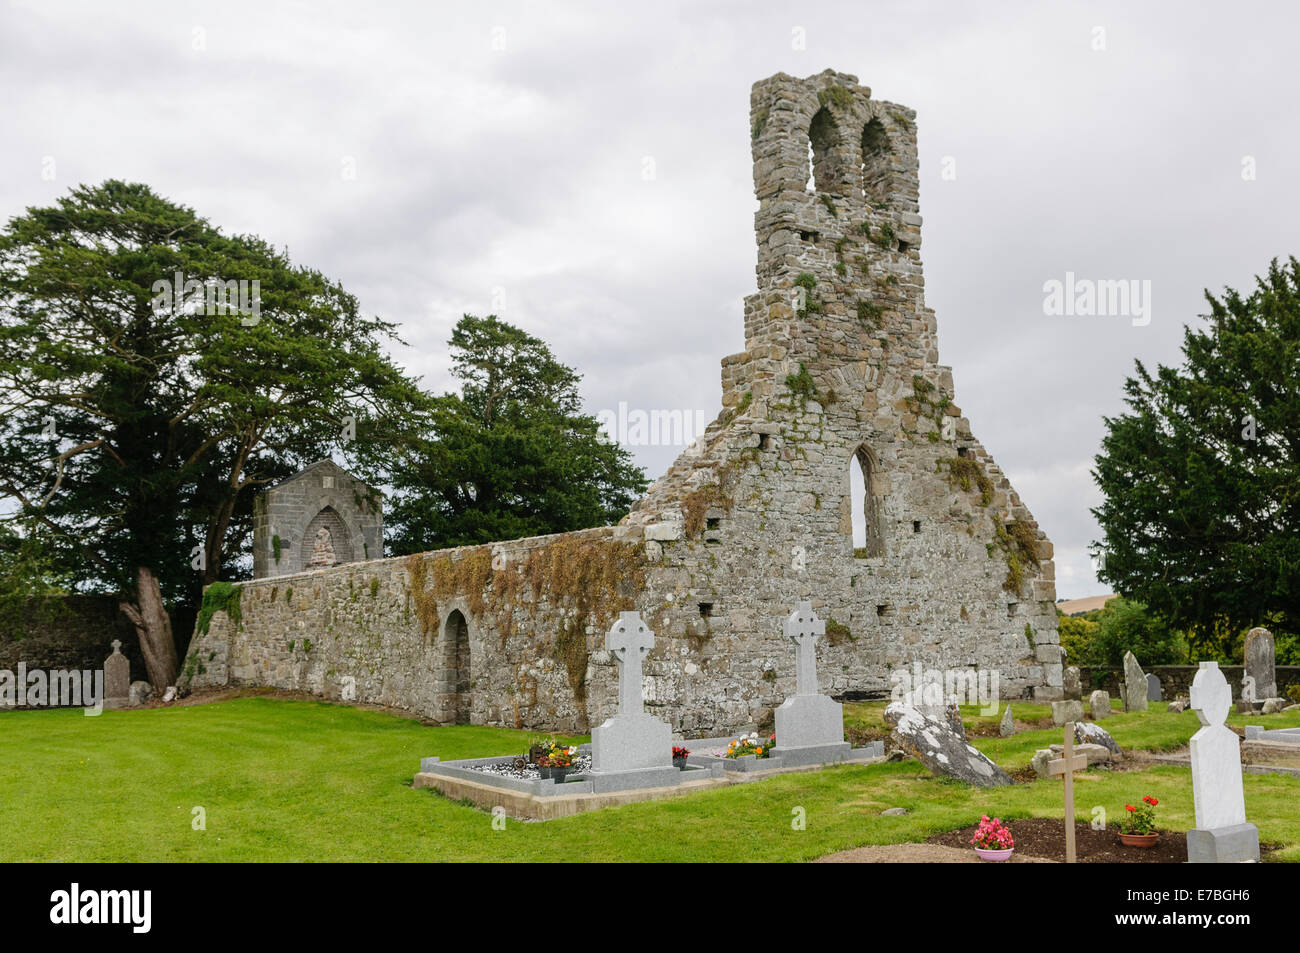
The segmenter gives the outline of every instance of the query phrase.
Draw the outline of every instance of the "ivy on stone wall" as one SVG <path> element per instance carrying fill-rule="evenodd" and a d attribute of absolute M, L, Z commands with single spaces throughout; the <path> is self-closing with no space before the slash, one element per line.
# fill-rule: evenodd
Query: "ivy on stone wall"
<path fill-rule="evenodd" d="M 197 632 L 204 635 L 208 633 L 211 621 L 216 612 L 224 611 L 232 623 L 237 627 L 242 623 L 240 604 L 241 587 L 231 583 L 219 581 L 211 584 L 204 591 L 196 625 Z"/>

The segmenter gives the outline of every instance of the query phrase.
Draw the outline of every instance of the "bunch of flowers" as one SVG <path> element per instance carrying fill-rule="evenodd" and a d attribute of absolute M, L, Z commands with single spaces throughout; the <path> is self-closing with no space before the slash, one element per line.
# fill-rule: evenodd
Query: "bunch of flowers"
<path fill-rule="evenodd" d="M 690 753 L 689 749 L 682 746 L 673 746 L 672 751 L 672 755 L 673 759 L 684 759 L 688 757 Z"/>
<path fill-rule="evenodd" d="M 1130 804 L 1126 805 L 1126 815 L 1121 821 L 1119 826 L 1122 833 L 1129 834 L 1144 835 L 1156 832 L 1154 807 L 1159 803 L 1157 798 L 1150 796 L 1143 796 L 1141 807 Z"/>
<path fill-rule="evenodd" d="M 985 813 L 982 817 L 974 836 L 971 841 L 976 847 L 987 850 L 999 850 L 1010 849 L 1014 847 L 1014 840 L 1008 828 L 997 818 L 990 819 Z"/>
<path fill-rule="evenodd" d="M 767 740 L 761 740 L 756 731 L 732 740 L 729 744 L 725 756 L 729 758 L 736 758 L 753 755 L 759 758 L 768 758 L 775 743 L 775 734 L 771 735 Z"/>
<path fill-rule="evenodd" d="M 554 742 L 549 742 L 542 745 L 542 754 L 537 760 L 537 764 L 542 767 L 572 767 L 574 758 L 578 752 L 577 747 L 560 745 Z"/>

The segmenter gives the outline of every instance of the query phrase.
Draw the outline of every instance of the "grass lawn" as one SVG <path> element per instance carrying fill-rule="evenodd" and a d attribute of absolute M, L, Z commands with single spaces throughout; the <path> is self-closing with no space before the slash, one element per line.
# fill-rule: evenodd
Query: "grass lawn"
<path fill-rule="evenodd" d="M 112 712 L 88 719 L 78 709 L 0 713 L 0 756 L 11 768 L 0 776 L 0 861 L 390 861 L 627 860 L 654 861 L 805 860 L 855 846 L 922 840 L 933 833 L 973 823 L 982 812 L 1005 817 L 1060 816 L 1061 783 L 1046 780 L 986 791 L 931 777 L 917 762 L 833 768 L 540 823 L 508 822 L 504 831 L 493 831 L 489 815 L 409 784 L 421 756 L 468 757 L 522 752 L 528 732 L 468 726 L 435 728 L 386 713 L 315 702 L 249 697 L 211 704 Z M 1077 778 L 1078 817 L 1087 820 L 1094 805 L 1104 806 L 1112 818 L 1146 793 L 1160 798 L 1160 826 L 1182 830 L 1194 825 L 1190 773 L 1185 767 L 1161 766 L 1126 772 L 1092 769 Z M 1261 841 L 1288 845 L 1272 859 L 1300 860 L 1300 778 L 1245 776 L 1248 817 L 1259 826 Z M 1168 714 L 1158 702 L 1148 714 L 1116 715 L 1105 724 L 1124 748 L 1170 749 L 1185 743 L 1197 726 L 1194 714 Z M 1059 729 L 974 741 L 1006 769 L 1021 770 L 1037 748 L 1059 739 Z M 846 721 L 861 726 L 880 724 L 881 704 L 846 704 Z M 1274 727 L 1300 725 L 1297 713 L 1245 719 Z M 795 832 L 790 821 L 797 806 L 806 812 L 807 829 Z M 206 810 L 206 831 L 193 831 L 193 807 Z M 881 809 L 908 807 L 907 817 L 879 817 Z M 1018 717 L 1035 718 L 1035 705 L 1015 706 Z"/>

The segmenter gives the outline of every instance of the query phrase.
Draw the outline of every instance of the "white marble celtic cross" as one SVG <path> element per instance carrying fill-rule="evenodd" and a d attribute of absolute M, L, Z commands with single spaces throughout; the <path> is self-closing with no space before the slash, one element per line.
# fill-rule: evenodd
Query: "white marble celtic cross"
<path fill-rule="evenodd" d="M 814 695 L 818 693 L 818 687 L 816 669 L 816 642 L 825 632 L 825 622 L 816 616 L 809 601 L 797 603 L 797 608 L 789 615 L 784 625 L 785 636 L 796 644 L 796 694 L 801 695 Z"/>
<path fill-rule="evenodd" d="M 642 683 L 642 660 L 654 646 L 654 636 L 636 611 L 623 611 L 607 634 L 605 648 L 614 655 L 619 664 L 619 714 L 638 714 L 643 712 Z"/>

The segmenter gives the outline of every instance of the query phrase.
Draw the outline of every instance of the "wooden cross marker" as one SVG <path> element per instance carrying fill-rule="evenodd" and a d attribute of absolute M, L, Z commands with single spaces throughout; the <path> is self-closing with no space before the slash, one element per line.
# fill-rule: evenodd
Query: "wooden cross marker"
<path fill-rule="evenodd" d="M 1066 863 L 1076 863 L 1074 808 L 1073 771 L 1086 769 L 1088 764 L 1086 755 L 1073 755 L 1073 745 L 1075 730 L 1075 723 L 1066 723 L 1064 734 L 1064 749 L 1062 758 L 1049 761 L 1047 766 L 1049 775 L 1064 775 L 1065 836 L 1066 844 Z"/>

